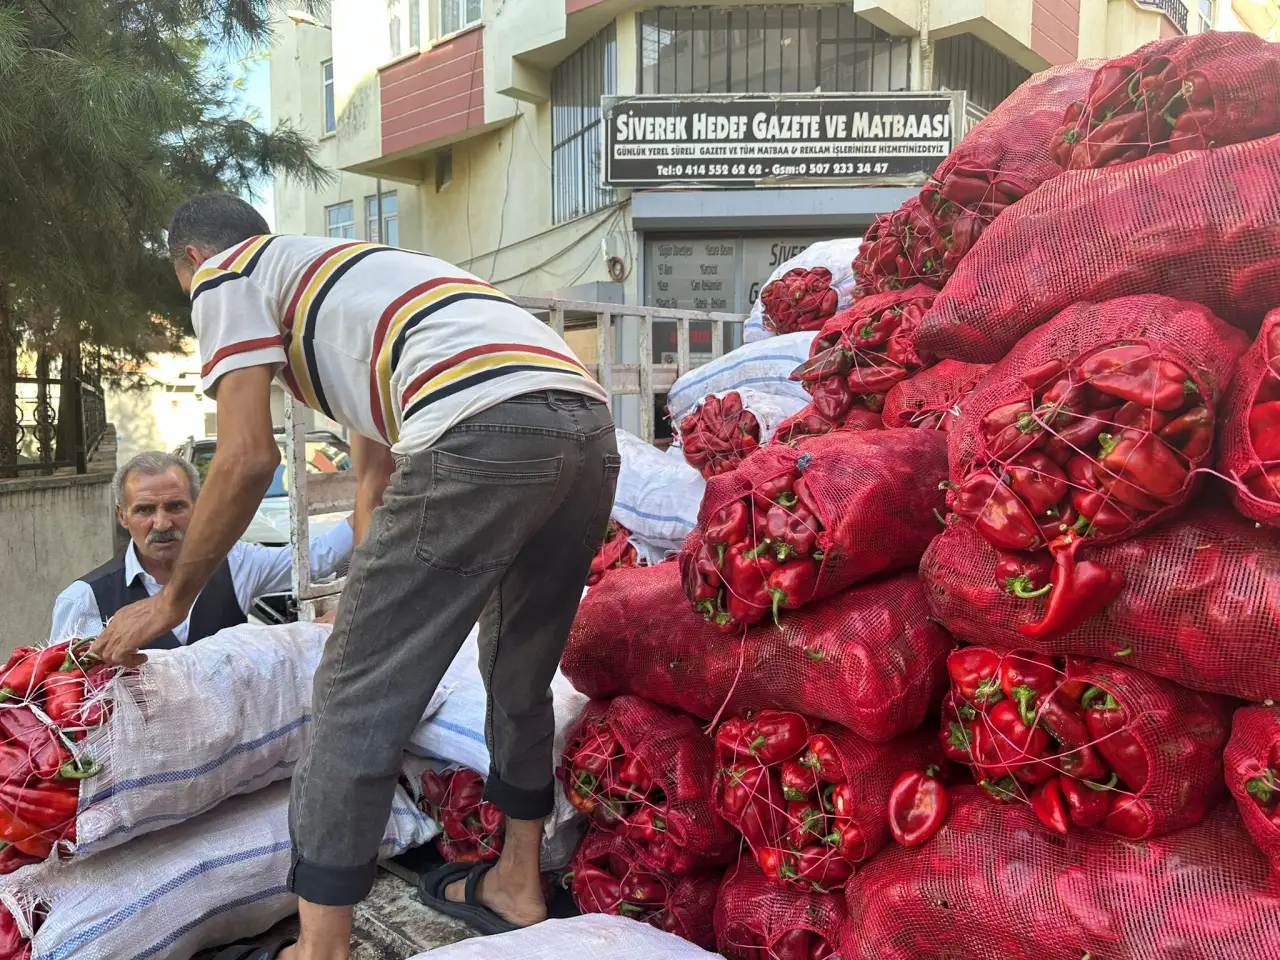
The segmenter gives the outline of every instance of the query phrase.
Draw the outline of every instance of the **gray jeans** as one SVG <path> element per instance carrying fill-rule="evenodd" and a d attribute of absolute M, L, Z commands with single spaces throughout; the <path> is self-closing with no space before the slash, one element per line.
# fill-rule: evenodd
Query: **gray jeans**
<path fill-rule="evenodd" d="M 604 538 L 620 464 L 612 419 L 603 403 L 571 394 L 540 392 L 506 401 L 449 429 L 431 449 L 398 460 L 398 466 L 364 541 L 356 548 L 333 631 L 314 680 L 313 746 L 293 779 L 290 814 L 293 861 L 289 887 L 305 900 L 322 905 L 352 905 L 367 896 L 376 874 L 376 853 L 389 816 L 404 746 L 473 624 L 479 620 L 479 665 L 487 693 L 486 738 L 491 758 L 485 796 L 513 819 L 538 819 L 550 813 L 554 802 L 552 681 L 577 609 L 591 560 Z"/>

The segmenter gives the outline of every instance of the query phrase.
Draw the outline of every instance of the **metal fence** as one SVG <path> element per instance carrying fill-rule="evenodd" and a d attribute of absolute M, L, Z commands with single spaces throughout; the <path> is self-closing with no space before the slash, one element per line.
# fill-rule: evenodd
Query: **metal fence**
<path fill-rule="evenodd" d="M 106 432 L 105 398 L 101 386 L 79 376 L 67 378 L 46 376 L 15 377 L 15 404 L 14 419 L 0 435 L 0 476 L 49 475 L 60 469 L 73 469 L 77 473 L 86 473 L 88 460 L 92 457 Z"/>

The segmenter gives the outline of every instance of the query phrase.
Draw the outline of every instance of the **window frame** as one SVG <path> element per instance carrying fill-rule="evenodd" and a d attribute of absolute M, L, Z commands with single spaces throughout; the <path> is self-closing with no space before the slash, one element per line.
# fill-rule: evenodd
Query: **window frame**
<path fill-rule="evenodd" d="M 616 191 L 603 185 L 602 171 L 604 132 L 600 98 L 618 94 L 617 26 L 612 20 L 553 70 L 551 87 L 552 125 L 551 138 L 552 220 L 558 225 L 602 210 L 616 201 Z"/>
<path fill-rule="evenodd" d="M 334 77 L 334 63 L 332 58 L 321 61 L 322 83 L 322 133 L 326 136 L 336 133 L 336 97 Z"/>
<path fill-rule="evenodd" d="M 326 236 L 332 239 L 355 239 L 355 231 L 356 223 L 354 215 L 354 201 L 346 200 L 325 206 Z M 348 214 L 348 220 L 340 221 L 336 224 L 340 229 L 345 227 L 350 230 L 350 234 L 333 234 L 335 224 L 331 217 L 332 213 L 346 207 Z"/>
<path fill-rule="evenodd" d="M 458 35 L 483 23 L 483 0 L 433 0 L 433 42 L 439 43 Z M 451 8 L 459 23 L 445 30 L 446 17 L 445 12 L 446 8 Z M 479 8 L 474 19 L 468 19 L 468 8 L 475 2 Z"/>
<path fill-rule="evenodd" d="M 377 227 L 378 212 L 377 208 L 378 194 L 364 196 L 366 239 L 372 243 L 385 243 L 391 246 L 398 246 L 398 190 L 382 192 L 382 227 Z M 395 224 L 395 243 L 384 239 L 385 234 L 392 232 L 386 228 L 393 223 Z M 389 200 L 393 206 L 389 212 L 387 205 Z"/>

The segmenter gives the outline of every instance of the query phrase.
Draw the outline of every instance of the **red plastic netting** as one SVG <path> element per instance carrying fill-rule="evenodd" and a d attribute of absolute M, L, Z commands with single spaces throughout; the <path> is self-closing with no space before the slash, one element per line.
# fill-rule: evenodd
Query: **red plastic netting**
<path fill-rule="evenodd" d="M 712 743 L 692 717 L 632 696 L 621 696 L 609 702 L 590 702 L 577 722 L 568 732 L 560 771 L 568 799 L 601 826 L 627 834 L 646 866 L 684 875 L 698 868 L 730 862 L 736 854 L 737 840 L 729 825 L 712 812 L 712 794 L 716 763 Z"/>
<path fill-rule="evenodd" d="M 1224 754 L 1226 785 L 1236 799 L 1245 828 L 1255 843 L 1276 868 L 1280 870 L 1280 706 L 1252 706 L 1237 710 L 1233 719 L 1231 735 Z"/>
<path fill-rule="evenodd" d="M 937 291 L 919 284 L 908 289 L 863 298 L 829 319 L 811 345 L 810 358 L 791 374 L 791 379 L 801 383 L 812 396 L 815 412 L 828 421 L 842 424 L 857 408 L 879 413 L 884 404 L 884 396 L 892 386 L 921 365 L 912 341 L 913 335 Z"/>
<path fill-rule="evenodd" d="M 1153 42 L 1126 56 L 1110 60 L 1098 69 L 1086 96 L 1068 107 L 1052 140 L 1053 158 L 1067 170 L 1111 166 L 1145 158 L 1152 154 L 1214 148 L 1261 138 L 1280 131 L 1280 50 L 1251 33 L 1205 32 Z"/>
<path fill-rule="evenodd" d="M 894 385 L 885 396 L 882 417 L 884 425 L 888 429 L 909 427 L 947 431 L 959 420 L 961 404 L 979 386 L 990 367 L 985 364 L 973 364 L 950 360 L 944 360 Z"/>
<path fill-rule="evenodd" d="M 846 906 L 841 895 L 770 884 L 750 856 L 745 856 L 734 866 L 729 868 L 720 889 L 714 917 L 717 948 L 728 960 L 838 960 L 842 930 L 845 926 Z"/>
<path fill-rule="evenodd" d="M 605 539 L 596 555 L 592 559 L 586 585 L 594 587 L 611 569 L 632 568 L 640 565 L 640 559 L 634 546 L 630 541 L 631 533 L 628 529 L 611 519 L 608 524 Z"/>
<path fill-rule="evenodd" d="M 996 564 L 1014 557 L 995 550 L 966 524 L 955 524 L 935 540 L 921 561 L 920 574 L 933 616 L 961 640 L 1009 649 L 1030 648 L 1049 655 L 1071 654 L 1115 660 L 1197 689 L 1255 700 L 1280 697 L 1280 544 L 1271 530 L 1260 529 L 1231 510 L 1221 492 L 1210 491 L 1176 520 L 1131 540 L 1101 546 L 1089 556 L 1125 577 L 1125 587 L 1111 603 L 1083 625 L 1060 637 L 1024 638 L 1017 628 L 1039 621 L 1044 616 L 1045 600 L 1015 598 L 997 581 Z"/>
<path fill-rule="evenodd" d="M 770 442 L 776 444 L 794 445 L 810 437 L 821 436 L 840 430 L 875 430 L 881 428 L 881 419 L 879 414 L 869 410 L 852 408 L 843 423 L 836 423 L 828 420 L 818 414 L 814 404 L 810 403 L 795 414 L 781 423 Z"/>
<path fill-rule="evenodd" d="M 718 868 L 699 869 L 685 876 L 675 877 L 646 867 L 633 844 L 618 834 L 594 827 L 584 836 L 570 864 L 566 878 L 570 883 L 575 903 L 583 913 L 601 913 L 629 917 L 677 935 L 708 950 L 715 950 L 714 911 L 723 870 Z"/>
<path fill-rule="evenodd" d="M 775 334 L 786 334 L 804 330 L 818 329 L 826 319 L 836 312 L 839 300 L 838 291 L 832 287 L 833 276 L 828 268 L 821 266 L 802 267 L 797 265 L 779 278 L 767 284 L 760 293 L 765 329 Z"/>
<path fill-rule="evenodd" d="M 76 751 L 76 742 L 83 734 L 107 721 L 113 705 L 103 690 L 119 669 L 88 659 L 89 639 L 56 643 L 44 648 L 21 647 L 13 651 L 0 673 L 0 740 L 0 753 L 5 758 L 0 779 L 0 805 L 9 819 L 0 856 L 0 875 L 49 858 L 61 842 L 75 843 L 80 782 L 101 773 L 103 766 Z"/>
<path fill-rule="evenodd" d="M 905 430 L 838 432 L 806 441 L 798 451 L 785 445 L 770 445 L 754 453 L 730 475 L 713 478 L 708 484 L 699 512 L 699 524 L 686 540 L 680 558 L 687 596 L 699 610 L 729 633 L 764 619 L 773 610 L 799 608 L 867 578 L 915 565 L 934 531 L 928 521 L 945 500 L 937 485 L 943 480 L 945 440 L 934 433 Z"/>
<path fill-rule="evenodd" d="M 1014 213 L 998 218 L 962 262 L 921 323 L 916 348 L 936 356 L 975 362 L 996 362 L 1031 330 L 1076 302 L 1106 300 L 1131 294 L 1158 293 L 1205 305 L 1216 315 L 1252 333 L 1268 310 L 1280 302 L 1280 137 L 1215 149 L 1160 157 L 1114 169 L 1076 171 L 1054 178 L 1018 204 Z"/>
<path fill-rule="evenodd" d="M 722 396 L 710 394 L 679 422 L 678 429 L 685 460 L 706 478 L 731 471 L 761 443 L 761 426 L 755 414 L 744 406 L 742 395 L 737 391 L 729 391 Z"/>
<path fill-rule="evenodd" d="M 1096 833 L 1063 837 L 1042 826 L 1026 806 L 990 804 L 975 786 L 949 790 L 951 810 L 946 824 L 926 845 L 911 849 L 892 846 L 860 871 L 846 889 L 848 916 L 843 938 L 843 960 L 1048 960 L 1185 958 L 1199 960 L 1259 960 L 1280 955 L 1280 882 L 1243 832 L 1233 804 L 1222 803 L 1197 827 L 1140 844 Z"/>
<path fill-rule="evenodd" d="M 941 761 L 937 739 L 928 731 L 917 731 L 885 743 L 872 743 L 838 727 L 822 730 L 803 740 L 785 736 L 792 729 L 805 731 L 805 721 L 798 715 L 763 711 L 758 717 L 730 719 L 716 733 L 718 771 L 715 795 L 716 810 L 742 833 L 764 874 L 770 881 L 791 883 L 825 892 L 840 888 L 854 872 L 855 865 L 873 856 L 890 841 L 887 804 L 892 786 L 900 773 Z M 786 749 L 770 752 L 777 742 L 785 743 Z"/>
<path fill-rule="evenodd" d="M 496 860 L 500 856 L 505 834 L 505 817 L 492 802 L 483 800 L 484 781 L 480 773 L 466 768 L 455 768 L 440 772 L 429 768 L 422 773 L 419 807 L 441 826 L 441 833 L 435 840 L 436 849 L 447 862 L 475 862 Z"/>
<path fill-rule="evenodd" d="M 1224 396 L 1221 414 L 1223 422 L 1221 451 L 1218 462 L 1218 471 L 1244 485 L 1233 488 L 1232 495 L 1236 508 L 1248 518 L 1280 528 L 1280 309 L 1269 314 L 1254 344 L 1239 360 L 1234 377 Z"/>
<path fill-rule="evenodd" d="M 1031 653 L 1000 654 L 986 647 L 965 647 L 950 655 L 948 666 L 953 685 L 944 709 L 943 732 L 949 757 L 971 765 L 976 780 L 999 802 L 1027 802 L 1047 826 L 1064 833 L 1074 828 L 1097 827 L 1137 840 L 1165 834 L 1198 823 L 1223 794 L 1222 750 L 1228 738 L 1232 705 L 1226 698 L 1190 691 L 1137 669 L 1097 661 L 1070 658 L 1065 665 Z"/>
<path fill-rule="evenodd" d="M 864 296 L 921 282 L 940 289 L 989 223 L 1007 207 L 1062 171 L 1050 154 L 1050 141 L 1068 104 L 1085 95 L 1099 61 L 1084 61 L 1048 69 L 1024 82 L 963 139 L 937 169 L 920 195 L 893 213 L 880 216 L 868 232 L 853 264 L 858 294 Z"/>
<path fill-rule="evenodd" d="M 715 717 L 722 707 L 731 714 L 760 708 L 777 708 L 835 722 L 870 740 L 887 740 L 918 727 L 945 684 L 943 664 L 952 641 L 945 631 L 930 621 L 923 591 L 914 571 L 860 585 L 786 616 L 780 630 L 768 624 L 735 637 L 723 635 L 689 607 L 680 586 L 678 567 L 672 562 L 633 571 L 618 571 L 587 595 L 579 608 L 560 667 L 576 688 L 592 698 L 628 693 L 679 708 L 703 719 Z"/>
<path fill-rule="evenodd" d="M 1004 360 L 994 366 L 965 404 L 959 424 L 949 435 L 950 480 L 959 487 L 947 498 L 953 510 L 970 521 L 995 547 L 1036 551 L 1073 528 L 1097 543 L 1128 536 L 1177 511 L 1193 493 L 1198 477 L 1196 470 L 1210 459 L 1217 403 L 1248 340 L 1202 307 L 1159 296 L 1137 296 L 1094 304 L 1076 304 L 1024 338 Z"/>

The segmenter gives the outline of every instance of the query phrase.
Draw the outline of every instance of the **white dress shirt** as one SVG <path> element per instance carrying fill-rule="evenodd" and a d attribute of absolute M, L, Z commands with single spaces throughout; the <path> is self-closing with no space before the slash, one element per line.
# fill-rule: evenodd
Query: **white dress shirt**
<path fill-rule="evenodd" d="M 227 558 L 236 597 L 241 609 L 247 614 L 254 600 L 265 595 L 286 592 L 291 589 L 291 547 L 269 547 L 238 541 L 229 552 Z M 55 642 L 74 636 L 94 635 L 102 629 L 103 622 L 92 588 L 82 580 L 70 584 L 55 600 L 50 640 Z M 312 579 L 318 579 L 333 573 L 350 557 L 354 544 L 353 530 L 347 519 L 322 536 L 311 539 L 309 555 Z M 125 551 L 124 568 L 126 583 L 132 583 L 135 576 L 139 576 L 149 596 L 155 596 L 163 587 L 141 567 L 132 540 Z M 187 618 L 171 631 L 180 644 L 187 644 L 190 615 L 189 610 Z"/>

